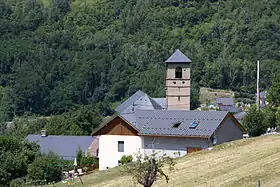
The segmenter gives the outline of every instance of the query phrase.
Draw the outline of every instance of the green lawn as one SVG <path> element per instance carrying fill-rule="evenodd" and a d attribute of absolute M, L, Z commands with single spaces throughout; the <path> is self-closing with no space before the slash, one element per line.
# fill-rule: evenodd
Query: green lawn
<path fill-rule="evenodd" d="M 211 151 L 207 150 L 201 151 L 182 158 L 178 159 L 174 170 L 170 172 L 167 172 L 170 177 L 170 181 L 167 185 L 164 180 L 159 180 L 153 185 L 158 187 L 165 186 L 182 186 L 191 187 L 218 186 L 247 187 L 256 187 L 259 179 L 261 182 L 261 187 L 280 186 L 280 136 L 264 136 L 266 137 L 261 137 L 237 141 L 217 146 Z M 83 186 L 119 186 L 123 187 L 136 186 L 130 177 L 123 173 L 121 168 L 115 168 L 108 171 L 101 171 L 82 177 L 84 184 Z M 76 186 L 82 186 L 77 178 Z M 65 185 L 59 184 L 56 186 L 63 186 Z"/>

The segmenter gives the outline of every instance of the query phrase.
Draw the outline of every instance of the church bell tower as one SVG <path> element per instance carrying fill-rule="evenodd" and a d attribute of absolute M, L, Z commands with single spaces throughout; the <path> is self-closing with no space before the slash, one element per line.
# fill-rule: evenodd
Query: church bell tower
<path fill-rule="evenodd" d="M 190 110 L 190 66 L 191 60 L 186 56 L 178 49 L 166 60 L 166 97 L 168 110 Z"/>

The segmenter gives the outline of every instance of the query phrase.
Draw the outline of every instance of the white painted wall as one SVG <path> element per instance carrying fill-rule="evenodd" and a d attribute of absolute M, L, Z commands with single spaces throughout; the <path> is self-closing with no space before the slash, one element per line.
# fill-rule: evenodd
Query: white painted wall
<path fill-rule="evenodd" d="M 118 166 L 118 162 L 123 155 L 130 155 L 135 156 L 135 153 L 139 152 L 148 156 L 156 152 L 158 156 L 165 154 L 168 156 L 175 158 L 181 156 L 187 155 L 187 147 L 198 147 L 204 149 L 209 147 L 207 139 L 181 138 L 175 138 L 151 137 L 131 136 L 109 135 L 101 135 L 99 139 L 99 169 L 102 170 L 107 170 L 105 169 Z M 124 141 L 124 152 L 118 152 L 118 141 Z"/>
<path fill-rule="evenodd" d="M 125 155 L 130 155 L 134 156 L 134 153 L 137 153 L 139 150 L 142 151 L 143 139 L 142 137 L 138 136 L 130 136 L 110 135 L 101 135 L 99 139 L 99 170 L 106 170 L 108 166 L 108 168 L 110 168 L 118 166 L 118 162 L 124 154 Z M 118 152 L 118 141 L 124 141 L 124 152 Z"/>

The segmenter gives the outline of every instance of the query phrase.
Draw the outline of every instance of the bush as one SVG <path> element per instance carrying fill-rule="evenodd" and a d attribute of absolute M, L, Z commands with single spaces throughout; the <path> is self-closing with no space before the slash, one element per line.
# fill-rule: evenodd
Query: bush
<path fill-rule="evenodd" d="M 128 156 L 124 155 L 123 155 L 120 160 L 120 163 L 123 165 L 129 163 L 133 161 L 133 159 L 132 155 L 126 155 Z"/>
<path fill-rule="evenodd" d="M 83 167 L 93 165 L 98 163 L 97 159 L 91 156 L 83 156 L 81 159 L 80 166 Z"/>
<path fill-rule="evenodd" d="M 79 148 L 76 155 L 77 165 L 80 167 L 84 167 L 89 166 L 94 164 L 98 164 L 98 160 L 95 158 L 89 155 L 84 155 L 86 154 L 82 152 L 81 148 Z"/>
<path fill-rule="evenodd" d="M 25 180 L 27 179 L 23 178 L 19 178 L 12 180 L 10 183 L 10 187 L 24 187 L 25 185 Z"/>
<path fill-rule="evenodd" d="M 10 136 L 0 136 L 0 186 L 8 186 L 11 180 L 18 178 L 20 178 L 26 176 L 27 172 L 28 164 L 32 163 L 39 148 L 36 144 L 26 142 L 21 140 L 21 139 Z"/>
<path fill-rule="evenodd" d="M 49 182 L 57 182 L 61 180 L 62 168 L 57 165 L 63 165 L 64 163 L 64 161 L 57 155 L 53 153 L 48 153 L 50 154 L 43 154 L 35 158 L 34 162 L 28 166 L 28 176 L 30 180 L 35 181 L 35 184 L 39 184 L 44 178 L 45 171 L 47 172 L 46 175 L 46 181 Z"/>
<path fill-rule="evenodd" d="M 266 132 L 267 129 L 270 125 L 264 111 L 260 110 L 257 110 L 256 106 L 254 104 L 253 107 L 250 108 L 246 117 L 245 117 L 243 122 L 250 136 L 259 136 Z"/>

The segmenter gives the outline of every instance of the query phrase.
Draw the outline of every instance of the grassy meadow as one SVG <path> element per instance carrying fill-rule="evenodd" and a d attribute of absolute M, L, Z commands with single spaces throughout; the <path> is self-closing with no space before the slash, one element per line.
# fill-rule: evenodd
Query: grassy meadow
<path fill-rule="evenodd" d="M 161 179 L 157 181 L 153 186 L 158 187 L 166 186 L 203 187 L 215 187 L 219 186 L 242 187 L 253 187 L 257 186 L 259 179 L 261 183 L 261 187 L 265 187 L 280 186 L 280 136 L 266 136 L 264 137 L 252 138 L 244 140 L 240 140 L 233 142 L 220 145 L 211 150 L 205 150 L 191 154 L 182 158 L 176 160 L 177 163 L 174 171 L 167 172 L 171 179 L 169 183 L 167 183 Z M 77 178 L 74 186 L 107 186 L 105 187 L 119 186 L 124 187 L 141 186 L 135 183 L 134 183 L 131 177 L 124 173 L 121 167 L 117 167 L 108 171 L 100 171 L 81 177 L 85 185 L 81 185 L 80 181 Z M 63 186 L 65 185 L 59 184 L 56 186 Z"/>

